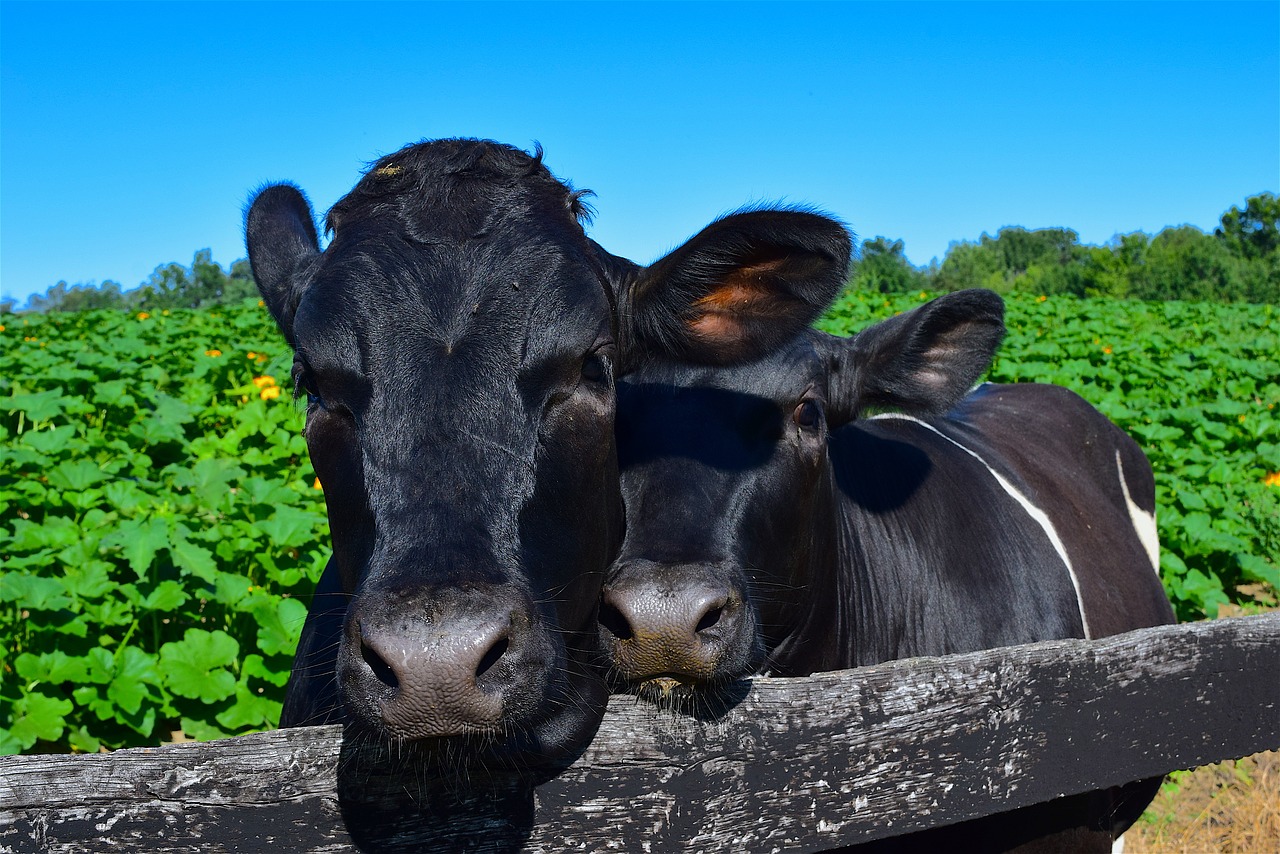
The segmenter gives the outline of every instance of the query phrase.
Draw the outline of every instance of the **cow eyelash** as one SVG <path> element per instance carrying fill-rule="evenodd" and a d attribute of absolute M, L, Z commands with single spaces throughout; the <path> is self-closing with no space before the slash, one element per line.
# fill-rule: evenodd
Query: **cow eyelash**
<path fill-rule="evenodd" d="M 295 365 L 292 376 L 293 386 L 293 398 L 298 401 L 305 393 L 308 407 L 317 406 L 323 409 L 327 408 L 321 396 L 312 390 L 308 384 L 305 369 Z"/>
<path fill-rule="evenodd" d="M 581 367 L 581 375 L 584 380 L 595 383 L 607 382 L 608 378 L 612 376 L 612 366 L 608 355 L 599 351 L 593 351 L 584 357 Z"/>

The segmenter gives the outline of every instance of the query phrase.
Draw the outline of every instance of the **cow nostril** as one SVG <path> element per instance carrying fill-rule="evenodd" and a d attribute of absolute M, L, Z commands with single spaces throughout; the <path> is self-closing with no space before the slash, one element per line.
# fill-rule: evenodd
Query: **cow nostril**
<path fill-rule="evenodd" d="M 480 678 L 490 669 L 491 669 L 506 652 L 510 644 L 508 636 L 504 635 L 495 642 L 486 652 L 477 666 L 476 671 L 476 677 Z"/>
<path fill-rule="evenodd" d="M 634 635 L 631 625 L 624 615 L 615 607 L 606 602 L 601 602 L 598 620 L 603 627 L 619 640 L 630 640 Z"/>
<path fill-rule="evenodd" d="M 725 606 L 717 606 L 707 611 L 698 622 L 695 628 L 695 633 L 698 633 L 715 625 L 720 620 Z"/>
<path fill-rule="evenodd" d="M 363 659 L 377 679 L 391 689 L 397 689 L 399 685 L 399 680 L 391 666 L 386 663 L 384 659 L 366 644 L 361 643 L 361 652 Z"/>

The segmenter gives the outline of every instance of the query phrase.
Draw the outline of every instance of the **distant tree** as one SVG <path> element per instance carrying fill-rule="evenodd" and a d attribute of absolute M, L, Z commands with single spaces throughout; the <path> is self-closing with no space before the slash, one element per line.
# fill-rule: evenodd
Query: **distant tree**
<path fill-rule="evenodd" d="M 913 291 L 925 289 L 929 284 L 925 274 L 911 265 L 905 256 L 903 241 L 878 236 L 863 242 L 859 258 L 853 268 L 850 283 L 852 289 L 875 291 L 884 293 Z"/>
<path fill-rule="evenodd" d="M 1239 268 L 1222 242 L 1192 226 L 1184 225 L 1164 229 L 1151 240 L 1144 252 L 1143 264 L 1131 272 L 1129 296 L 1142 299 L 1222 300 L 1227 301 L 1245 298 L 1243 285 L 1238 274 Z"/>
<path fill-rule="evenodd" d="M 43 294 L 34 294 L 29 297 L 26 308 L 31 311 L 44 312 L 72 312 L 97 309 L 119 308 L 124 306 L 125 301 L 119 284 L 108 279 L 100 285 L 84 284 L 68 285 L 67 281 L 60 281 L 51 287 Z"/>
<path fill-rule="evenodd" d="M 138 306 L 149 309 L 200 308 L 210 305 L 236 301 L 257 293 L 247 261 L 242 260 L 233 264 L 234 275 L 230 275 L 218 264 L 212 260 L 210 249 L 196 251 L 190 268 L 173 262 L 157 267 L 148 280 L 140 287 L 133 302 Z"/>
<path fill-rule="evenodd" d="M 256 298 L 258 294 L 248 261 L 244 259 L 233 262 L 230 275 L 212 260 L 210 250 L 205 249 L 195 252 L 191 268 L 174 262 L 158 266 L 145 283 L 130 291 L 123 291 L 118 283 L 108 280 L 99 285 L 87 284 L 68 285 L 65 281 L 58 282 L 42 294 L 31 295 L 24 310 L 39 312 L 103 309 L 156 310 L 179 308 L 198 308 L 216 304 L 237 302 L 248 297 Z"/>
<path fill-rule="evenodd" d="M 943 261 L 934 277 L 933 285 L 937 290 L 954 291 L 968 288 L 983 287 L 1003 292 L 1008 292 L 1002 256 L 996 249 L 992 240 L 985 233 L 980 243 L 954 242 L 949 246 Z"/>
<path fill-rule="evenodd" d="M 1232 254 L 1250 260 L 1257 260 L 1280 252 L 1280 197 L 1272 193 L 1264 193 L 1248 198 L 1244 209 L 1233 206 L 1222 216 L 1220 225 L 1213 233 Z"/>
<path fill-rule="evenodd" d="M 1067 265 L 1074 260 L 1074 250 L 1078 244 L 1078 234 L 1070 229 L 1056 228 L 1029 230 L 1019 227 L 1005 227 L 1000 230 L 994 240 L 984 234 L 981 241 L 985 244 L 992 243 L 1001 256 L 1006 273 L 1015 278 L 1028 270 L 1034 265 Z"/>

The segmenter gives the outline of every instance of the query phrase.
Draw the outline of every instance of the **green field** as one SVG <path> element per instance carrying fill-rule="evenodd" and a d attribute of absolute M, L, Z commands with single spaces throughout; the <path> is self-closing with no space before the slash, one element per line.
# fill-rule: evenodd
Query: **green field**
<path fill-rule="evenodd" d="M 241 733 L 274 725 L 310 589 L 329 555 L 323 498 L 300 436 L 303 417 L 287 385 L 292 356 L 264 310 L 251 300 L 240 307 L 152 314 L 111 311 L 0 317 L 0 643 L 5 651 L 0 676 L 0 753 L 99 749 L 164 742 L 178 732 L 201 739 Z M 1274 306 L 1135 302 L 1014 295 L 1009 306 L 1010 334 L 989 377 L 995 381 L 1051 381 L 1078 391 L 1138 438 L 1157 469 L 1163 579 L 1182 619 L 1216 615 L 1222 605 L 1248 610 L 1273 605 L 1280 577 L 1275 560 L 1280 548 L 1280 365 Z M 843 334 L 921 302 L 924 297 L 852 292 L 819 325 Z"/>

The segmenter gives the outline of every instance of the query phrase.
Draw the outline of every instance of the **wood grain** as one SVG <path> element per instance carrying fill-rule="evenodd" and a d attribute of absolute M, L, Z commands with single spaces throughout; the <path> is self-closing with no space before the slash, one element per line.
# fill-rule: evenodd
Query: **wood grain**
<path fill-rule="evenodd" d="M 818 850 L 946 824 L 1280 746 L 1280 613 L 1137 631 L 1097 641 L 1056 641 L 941 658 L 921 658 L 800 679 L 757 678 L 743 684 L 739 703 L 706 721 L 657 709 L 629 697 L 614 697 L 594 742 L 560 775 L 535 787 L 516 781 L 495 781 L 468 791 L 430 779 L 372 747 L 345 742 L 338 726 L 275 731 L 221 741 L 82 756 L 30 756 L 0 758 L 0 850 L 57 852 L 234 850 L 719 851 Z"/>

